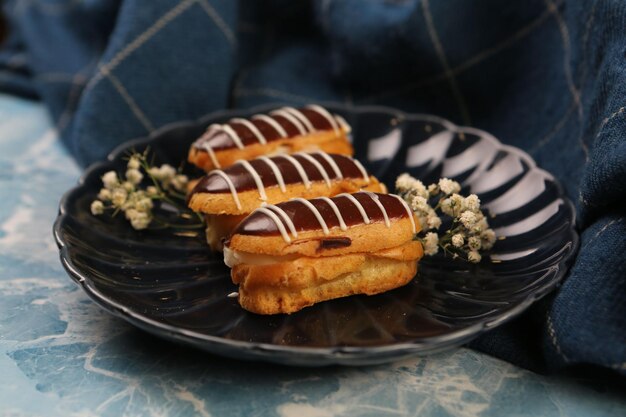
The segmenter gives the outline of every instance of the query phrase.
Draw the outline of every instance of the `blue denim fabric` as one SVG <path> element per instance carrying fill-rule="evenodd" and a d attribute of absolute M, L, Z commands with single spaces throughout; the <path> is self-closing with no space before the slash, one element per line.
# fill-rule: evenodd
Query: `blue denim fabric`
<path fill-rule="evenodd" d="M 409 111 L 438 114 L 460 124 L 472 125 L 494 133 L 502 141 L 528 151 L 542 167 L 557 175 L 577 207 L 583 244 L 568 277 L 556 294 L 532 307 L 525 315 L 471 343 L 473 347 L 536 370 L 554 370 L 573 364 L 594 364 L 626 374 L 626 208 L 626 47 L 626 3 L 622 0 L 439 0 L 342 0 L 310 1 L 265 0 L 165 0 L 9 1 L 3 6 L 11 25 L 11 36 L 0 52 L 0 89 L 46 101 L 66 145 L 80 163 L 87 164 L 104 157 L 114 146 L 176 120 L 195 118 L 218 109 L 281 101 L 296 104 L 328 100 L 350 104 L 384 104 Z"/>

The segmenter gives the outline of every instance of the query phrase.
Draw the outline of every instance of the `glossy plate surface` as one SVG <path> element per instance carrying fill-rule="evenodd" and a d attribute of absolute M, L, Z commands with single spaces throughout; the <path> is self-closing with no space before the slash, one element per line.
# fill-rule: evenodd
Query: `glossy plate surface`
<path fill-rule="evenodd" d="M 536 166 L 532 158 L 518 149 L 506 146 L 487 133 L 475 129 L 460 127 L 434 116 L 412 115 L 380 107 L 343 108 L 329 106 L 333 111 L 344 116 L 353 129 L 356 157 L 391 189 L 396 176 L 405 171 L 427 183 L 444 176 L 458 180 L 464 186 L 462 193 L 477 193 L 492 217 L 489 222 L 501 239 L 479 265 L 470 265 L 439 256 L 422 259 L 417 277 L 406 286 L 377 296 L 354 296 L 322 303 L 291 315 L 261 316 L 245 312 L 228 294 L 236 290 L 219 255 L 211 255 L 201 237 L 178 236 L 167 230 L 134 231 L 122 218 L 92 217 L 89 207 L 101 187 L 100 175 L 109 170 L 125 171 L 124 155 L 131 149 L 140 151 L 149 145 L 158 164 L 169 163 L 177 167 L 185 158 L 189 145 L 210 123 L 223 122 L 234 116 L 243 117 L 266 110 L 221 112 L 197 122 L 185 122 L 163 128 L 150 137 L 130 142 L 115 150 L 107 161 L 91 166 L 76 187 L 64 196 L 54 231 L 63 264 L 73 279 L 103 308 L 147 331 L 225 356 L 298 365 L 357 364 L 382 363 L 418 353 L 428 353 L 459 345 L 514 317 L 555 287 L 564 276 L 578 246 L 573 207 L 554 178 Z"/>

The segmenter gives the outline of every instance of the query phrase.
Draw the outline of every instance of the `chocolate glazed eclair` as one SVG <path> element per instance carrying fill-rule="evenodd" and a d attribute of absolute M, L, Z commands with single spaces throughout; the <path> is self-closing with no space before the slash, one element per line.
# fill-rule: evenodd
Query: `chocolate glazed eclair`
<path fill-rule="evenodd" d="M 331 114 L 321 106 L 311 105 L 298 109 L 287 107 L 277 109 L 267 114 L 257 114 L 248 119 L 234 118 L 223 124 L 212 124 L 201 137 L 194 142 L 189 150 L 188 161 L 206 171 L 227 167 L 241 159 L 250 160 L 260 156 L 318 150 L 339 154 L 352 155 L 354 151 L 347 137 L 351 128 L 341 116 Z"/>
<path fill-rule="evenodd" d="M 359 161 L 347 156 L 318 151 L 310 153 L 298 153 L 291 155 L 279 155 L 272 157 L 262 157 L 249 161 L 242 160 L 223 170 L 215 170 L 200 179 L 189 195 L 188 204 L 191 209 L 204 214 L 207 222 L 207 241 L 213 250 L 221 250 L 223 240 L 243 218 L 264 204 L 274 204 L 298 197 L 310 198 L 319 197 L 331 197 L 340 193 L 355 192 L 363 189 L 379 192 L 386 192 L 386 187 L 374 177 L 369 175 Z"/>
<path fill-rule="evenodd" d="M 416 218 L 406 203 L 397 195 L 365 192 L 343 194 L 330 198 L 320 198 L 309 200 L 298 198 L 275 205 L 263 206 L 255 211 L 238 225 L 224 247 L 225 263 L 232 268 L 231 275 L 233 282 L 239 285 L 239 303 L 246 310 L 261 314 L 291 313 L 321 301 L 357 294 L 377 294 L 406 284 L 415 276 L 418 260 L 424 255 L 421 243 L 413 239 L 419 228 Z"/>

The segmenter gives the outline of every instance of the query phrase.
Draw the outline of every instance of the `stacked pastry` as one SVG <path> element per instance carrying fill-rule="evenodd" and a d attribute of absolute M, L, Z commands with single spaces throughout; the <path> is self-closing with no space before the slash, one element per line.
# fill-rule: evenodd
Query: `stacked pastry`
<path fill-rule="evenodd" d="M 358 161 L 350 157 L 353 149 L 347 139 L 350 128 L 342 118 L 316 105 L 300 109 L 284 108 L 248 119 L 233 118 L 227 124 L 210 126 L 205 134 L 191 146 L 189 161 L 210 172 L 198 181 L 188 197 L 189 208 L 206 215 L 207 241 L 213 250 L 224 250 L 226 263 L 232 268 L 232 281 L 240 286 L 239 301 L 243 308 L 261 314 L 292 313 L 317 302 L 359 293 L 374 294 L 406 284 L 415 274 L 418 260 L 422 255 L 421 243 L 412 240 L 419 227 L 412 212 L 402 199 L 394 195 L 386 195 L 386 187 L 367 172 Z"/>
<path fill-rule="evenodd" d="M 345 192 L 355 192 L 363 189 L 380 192 L 386 192 L 385 186 L 367 172 L 357 160 L 344 155 L 330 154 L 318 151 L 311 153 L 300 153 L 270 157 L 261 157 L 250 161 L 242 160 L 223 170 L 213 170 L 199 181 L 189 195 L 188 204 L 191 209 L 205 215 L 207 226 L 207 241 L 213 250 L 221 250 L 222 240 L 229 235 L 236 224 L 257 208 L 264 204 L 274 204 L 296 197 L 311 198 L 324 196 L 329 197 Z"/>
<path fill-rule="evenodd" d="M 231 275 L 234 283 L 239 285 L 239 303 L 247 310 L 261 314 L 291 313 L 321 301 L 357 294 L 377 294 L 406 284 L 415 276 L 418 261 L 423 255 L 422 245 L 413 239 L 419 227 L 408 205 L 398 195 L 358 192 L 353 194 L 342 194 L 332 198 L 320 198 L 309 200 L 298 198 L 276 205 L 269 205 L 258 209 L 239 224 L 224 247 L 225 263 L 233 269 Z"/>
<path fill-rule="evenodd" d="M 249 119 L 235 118 L 224 124 L 212 124 L 206 131 L 191 147 L 188 158 L 190 162 L 208 172 L 213 169 L 227 167 L 240 160 L 250 160 L 260 156 L 316 150 L 339 154 L 352 155 L 354 151 L 346 136 L 350 133 L 350 127 L 341 116 L 331 114 L 325 109 L 317 105 L 311 105 L 300 109 L 285 107 L 266 114 L 256 114 Z"/>

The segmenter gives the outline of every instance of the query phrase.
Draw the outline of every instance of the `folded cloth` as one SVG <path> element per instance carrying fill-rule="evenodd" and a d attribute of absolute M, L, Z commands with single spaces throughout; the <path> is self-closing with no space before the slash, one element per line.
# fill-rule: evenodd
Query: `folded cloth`
<path fill-rule="evenodd" d="M 87 164 L 104 157 L 114 146 L 130 138 L 144 135 L 169 122 L 194 118 L 224 107 L 243 107 L 275 101 L 297 104 L 329 100 L 351 104 L 383 104 L 414 112 L 433 113 L 490 131 L 507 143 L 527 150 L 541 166 L 556 175 L 577 205 L 582 242 L 575 264 L 556 294 L 534 306 L 520 318 L 470 343 L 473 347 L 533 369 L 549 371 L 576 364 L 594 364 L 626 374 L 626 227 L 624 202 L 626 185 L 626 3 L 622 0 L 519 0 L 503 2 L 498 0 L 352 0 L 298 1 L 276 0 L 154 0 L 26 1 L 8 0 L 3 8 L 10 25 L 10 36 L 0 54 L 0 89 L 39 98 L 47 104 L 67 147 L 80 163 Z"/>

